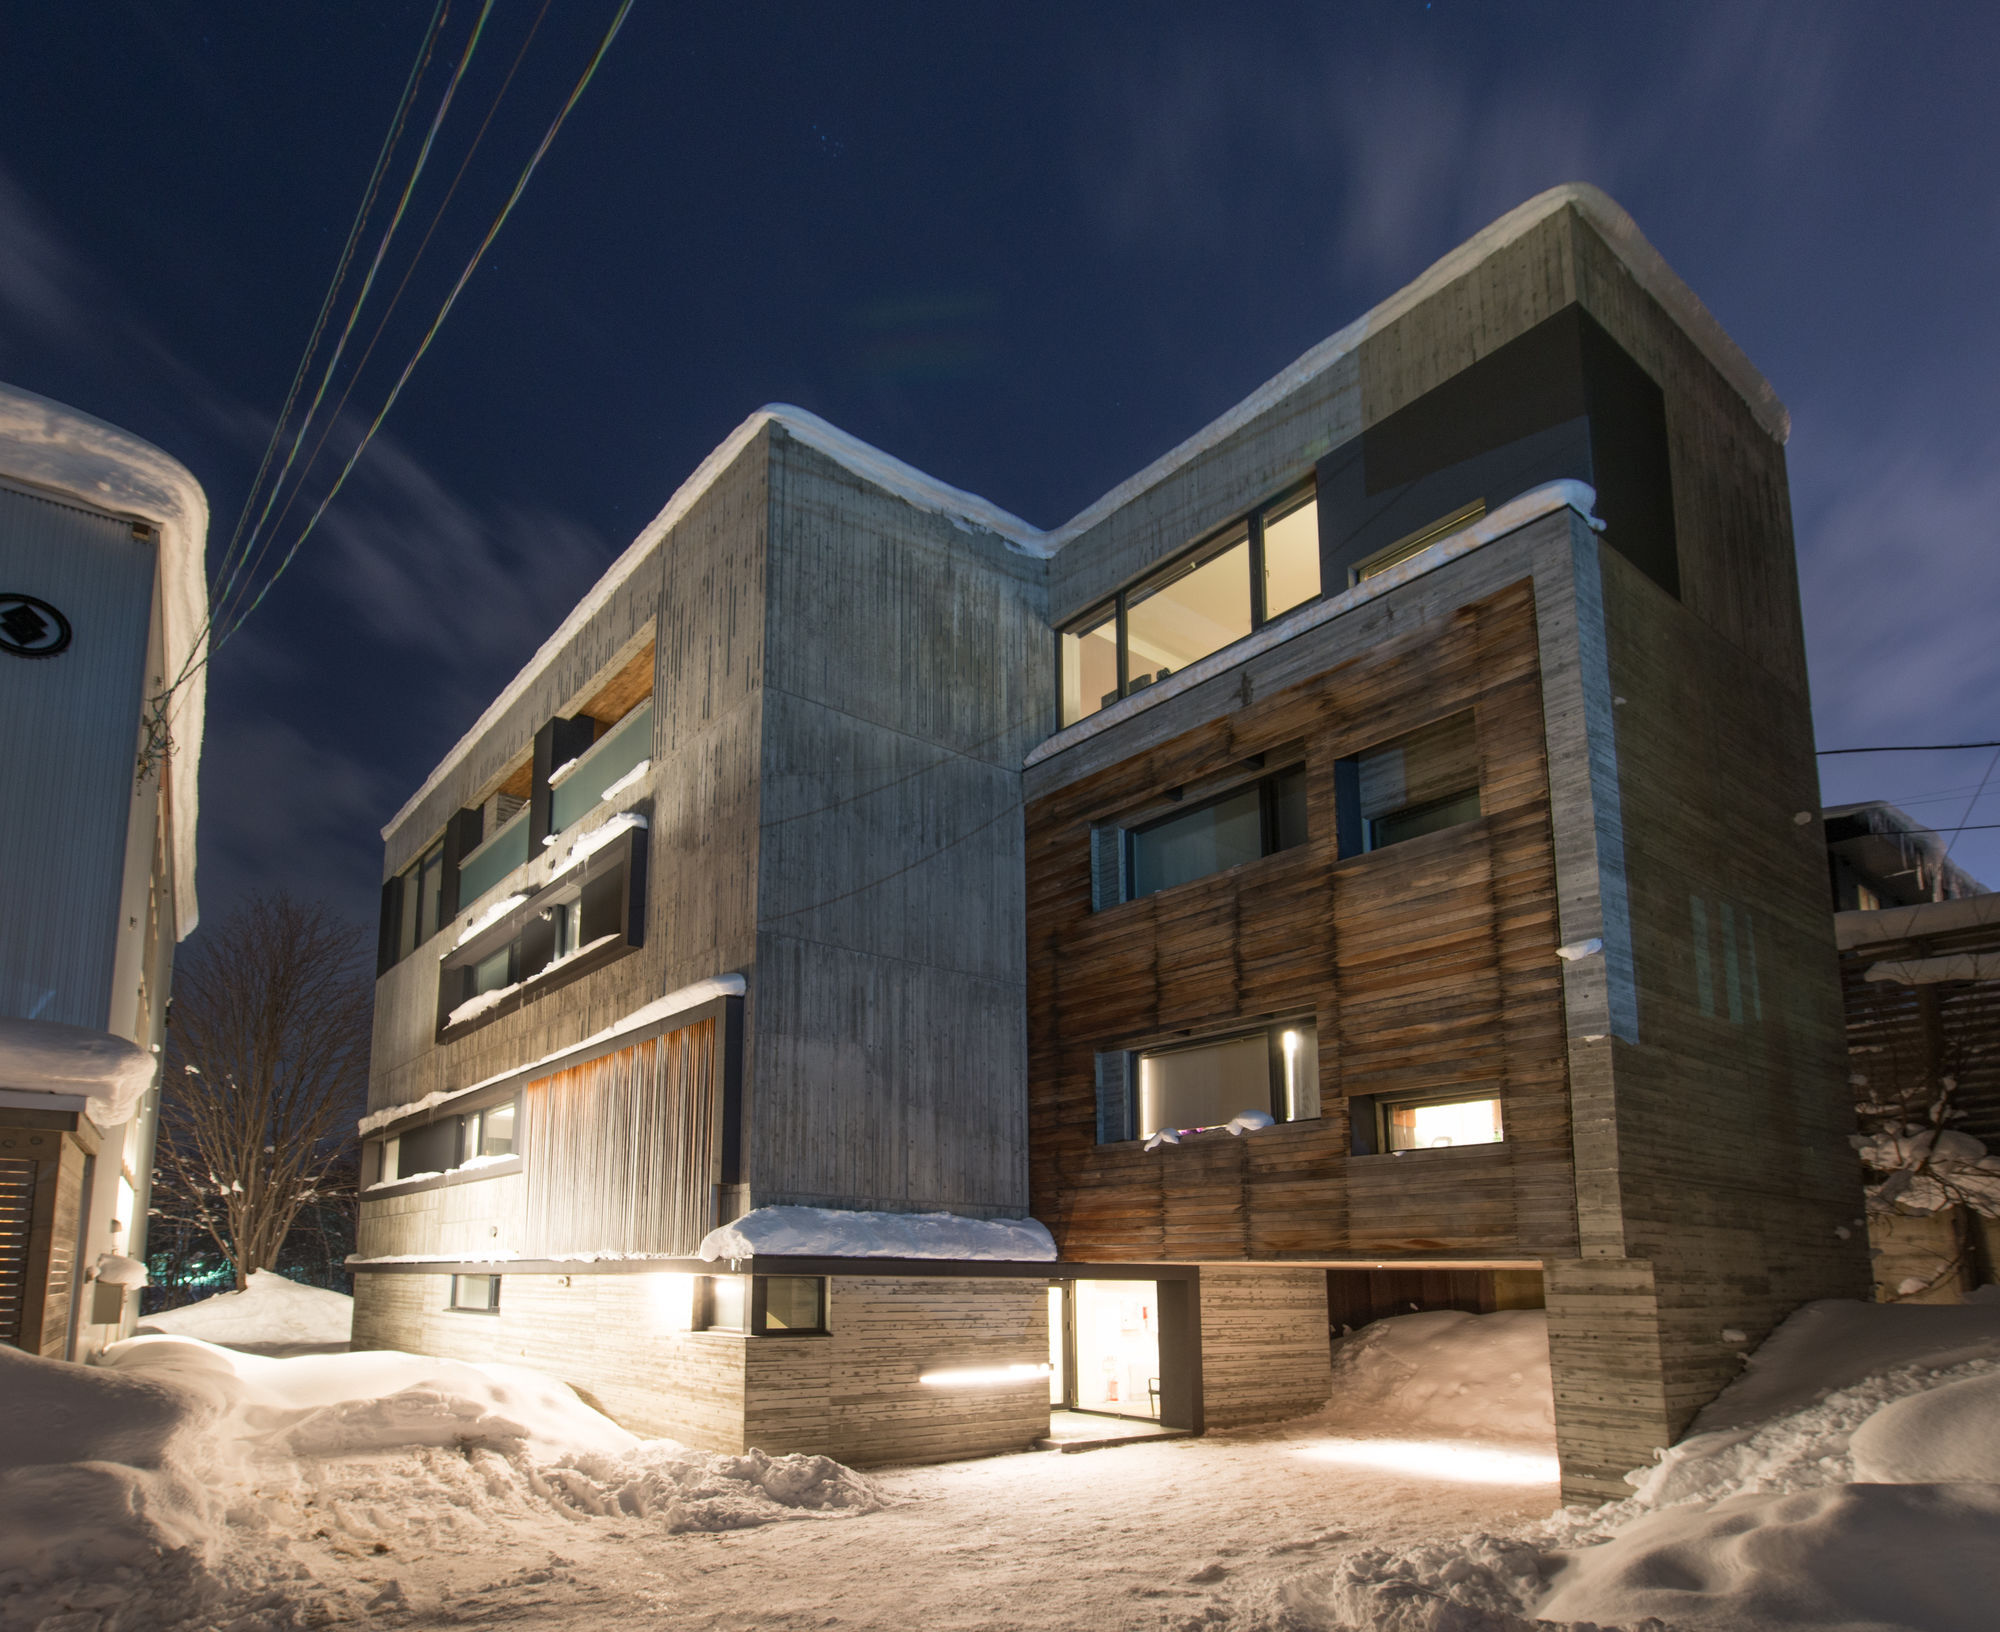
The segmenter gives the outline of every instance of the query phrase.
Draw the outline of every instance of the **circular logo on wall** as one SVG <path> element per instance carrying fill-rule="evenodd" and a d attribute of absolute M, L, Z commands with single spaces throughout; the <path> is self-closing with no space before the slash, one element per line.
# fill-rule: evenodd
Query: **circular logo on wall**
<path fill-rule="evenodd" d="M 33 658 L 57 655 L 68 647 L 72 637 L 71 625 L 65 616 L 51 604 L 31 595 L 0 591 L 0 649 L 14 655 Z"/>

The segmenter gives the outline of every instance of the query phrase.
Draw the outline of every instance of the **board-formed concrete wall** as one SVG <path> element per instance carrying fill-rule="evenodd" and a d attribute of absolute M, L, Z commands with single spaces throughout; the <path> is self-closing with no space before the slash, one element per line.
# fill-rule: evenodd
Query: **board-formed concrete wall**
<path fill-rule="evenodd" d="M 1326 1277 L 1324 1269 L 1269 1266 L 1204 1266 L 1199 1275 L 1204 1422 L 1209 1429 L 1237 1427 L 1304 1416 L 1325 1406 L 1331 1392 L 1331 1351 L 1327 1315 Z"/>
<path fill-rule="evenodd" d="M 1039 1280 L 836 1278 L 829 1283 L 828 1335 L 762 1338 L 685 1330 L 689 1277 L 664 1274 L 505 1275 L 497 1315 L 449 1310 L 449 1276 L 375 1272 L 358 1277 L 353 1347 L 392 1348 L 459 1359 L 523 1364 L 559 1377 L 592 1405 L 637 1435 L 672 1438 L 709 1451 L 825 1454 L 855 1466 L 937 1461 L 1028 1449 L 1049 1431 L 1049 1398 L 1045 1375 L 959 1387 L 921 1382 L 937 1370 L 1041 1365 L 1048 1359 L 1047 1291 Z"/>

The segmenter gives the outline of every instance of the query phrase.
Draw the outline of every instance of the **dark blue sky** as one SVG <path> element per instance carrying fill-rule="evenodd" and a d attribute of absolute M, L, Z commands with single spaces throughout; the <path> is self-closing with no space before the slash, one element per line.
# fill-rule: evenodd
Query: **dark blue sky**
<path fill-rule="evenodd" d="M 701 457 L 756 405 L 785 399 L 1046 527 L 1067 518 L 1501 212 L 1556 181 L 1591 180 L 1619 198 L 1791 406 L 1791 471 L 1821 745 L 2000 738 L 2000 116 L 2000 17 L 1990 5 L 1284 4 L 757 4 L 701 9 L 643 1 L 352 485 L 213 674 L 201 839 L 204 916 L 277 882 L 372 913 L 383 822 Z M 114 420 L 172 451 L 202 479 L 226 539 L 431 9 L 426 5 L 0 4 L 0 377 Z M 372 407 L 610 17 L 614 0 L 559 0 L 354 401 Z M 2000 821 L 2000 773 L 1967 818 L 1988 753 L 1825 760 L 1827 802 L 1887 796 L 1936 826 Z M 528 0 L 501 0 L 433 164 L 448 179 L 534 16 Z M 2000 832 L 1965 832 L 1955 857 L 2000 884 Z M 476 6 L 454 0 L 453 44 Z"/>

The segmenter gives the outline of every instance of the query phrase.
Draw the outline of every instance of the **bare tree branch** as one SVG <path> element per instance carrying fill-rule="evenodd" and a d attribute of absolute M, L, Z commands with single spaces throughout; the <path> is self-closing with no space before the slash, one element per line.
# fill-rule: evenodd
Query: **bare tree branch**
<path fill-rule="evenodd" d="M 301 1210 L 343 1187 L 355 1121 L 365 1095 L 373 997 L 365 934 L 321 905 L 278 894 L 256 897 L 203 937 L 177 967 L 165 1062 L 157 1210 L 165 1217 L 207 1232 L 230 1263 L 240 1289 L 253 1271 L 273 1265 Z"/>

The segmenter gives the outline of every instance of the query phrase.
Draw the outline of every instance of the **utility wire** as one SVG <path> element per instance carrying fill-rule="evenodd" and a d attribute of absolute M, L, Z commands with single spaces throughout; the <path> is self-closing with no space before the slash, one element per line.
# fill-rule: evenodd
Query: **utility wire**
<path fill-rule="evenodd" d="M 634 0 L 623 0 L 607 32 L 518 179 L 516 185 L 478 246 L 383 404 L 330 488 L 274 571 L 213 643 L 219 647 L 253 613 L 297 554 L 342 487 L 398 399 L 484 255 L 505 224 L 566 119 L 584 93 L 630 11 Z"/>
<path fill-rule="evenodd" d="M 548 11 L 551 0 L 544 0 L 483 120 L 415 250 L 331 412 L 326 418 L 286 502 L 273 524 L 272 533 L 280 531 L 301 493 L 331 433 L 340 423 L 347 404 L 363 375 L 436 231 L 455 196 Z"/>
<path fill-rule="evenodd" d="M 1955 845 L 1958 833 L 1966 829 L 1973 809 L 1979 801 L 1994 773 L 1996 767 L 2000 767 L 2000 745 L 1996 745 L 1996 750 L 1976 791 L 1967 806 L 1958 829 L 1954 830 L 1951 843 L 1947 845 L 1944 859 L 1948 861 L 1952 849 Z"/>
<path fill-rule="evenodd" d="M 1973 749 L 2000 748 L 2000 742 L 1987 741 L 1953 744 L 1918 744 L 1820 749 L 1815 751 L 1820 756 L 1853 754 L 1921 751 L 1953 751 Z"/>
<path fill-rule="evenodd" d="M 278 417 L 216 573 L 219 593 L 226 593 L 233 579 L 236 548 L 294 407 L 355 252 L 404 129 L 419 86 L 434 53 L 437 39 L 449 12 L 450 0 L 438 0 L 351 226 L 343 249 Z"/>
<path fill-rule="evenodd" d="M 296 459 L 310 423 L 319 410 L 395 234 L 402 221 L 453 100 L 481 40 L 496 0 L 485 1 L 439 104 L 413 166 L 321 378 L 320 383 L 260 515 L 243 547 L 247 559 L 242 570 L 242 587 L 232 592 L 237 603 L 248 593 L 250 580 L 272 545 L 268 536 L 257 542 L 281 488 Z M 217 643 L 226 639 L 231 628 L 242 620 L 234 615 L 230 595 L 226 593 L 223 605 L 212 613 L 211 627 L 220 627 Z"/>

